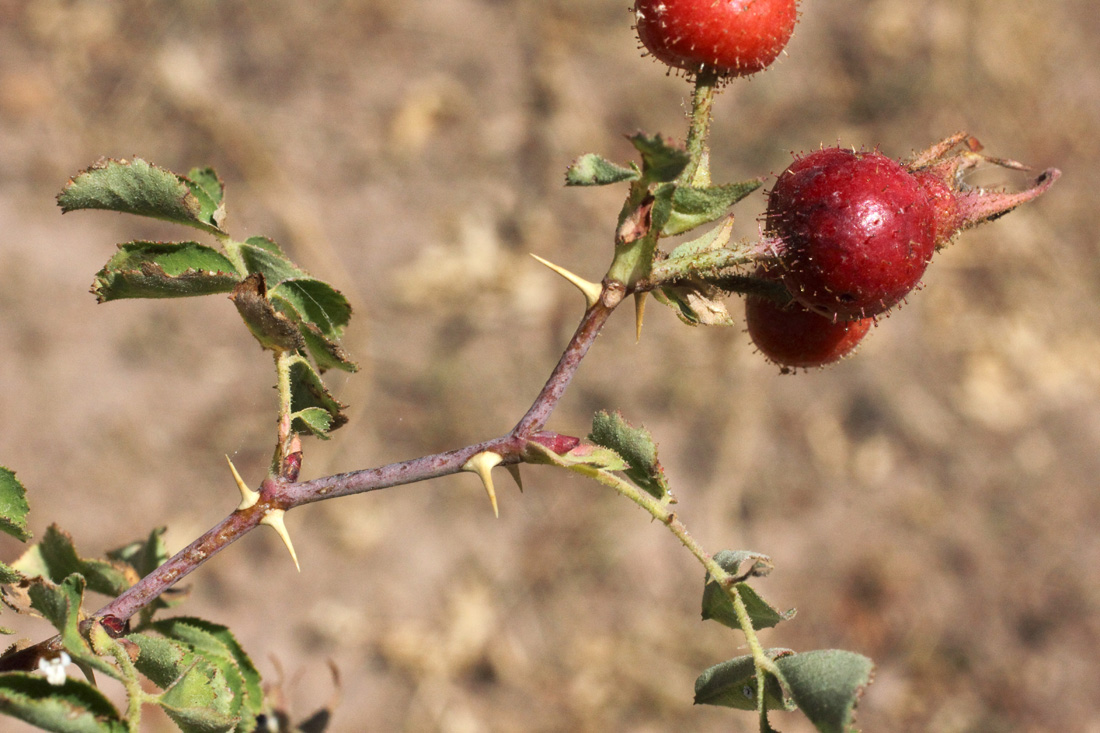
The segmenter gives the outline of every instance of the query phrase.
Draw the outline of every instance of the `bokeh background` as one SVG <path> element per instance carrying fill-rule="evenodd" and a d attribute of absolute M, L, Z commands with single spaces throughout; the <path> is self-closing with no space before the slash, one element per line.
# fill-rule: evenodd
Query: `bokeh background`
<path fill-rule="evenodd" d="M 227 182 L 230 232 L 274 237 L 310 271 L 337 284 L 357 306 L 345 344 L 364 371 L 333 381 L 353 420 L 326 444 L 308 443 L 303 476 L 317 476 L 453 448 L 506 432 L 537 393 L 582 310 L 578 295 L 527 257 L 533 251 L 596 280 L 604 270 L 623 189 L 565 190 L 562 171 L 581 152 L 631 159 L 624 135 L 638 130 L 683 135 L 689 85 L 638 51 L 627 0 L 388 0 L 334 1 L 0 0 L 0 458 L 28 485 L 35 533 L 56 521 L 91 555 L 165 526 L 177 550 L 237 504 L 223 453 L 257 484 L 274 445 L 272 370 L 225 298 L 96 304 L 87 287 L 118 241 L 193 237 L 192 232 L 101 211 L 61 216 L 52 199 L 70 175 L 102 156 L 140 156 L 174 170 L 213 164 Z M 1100 249 L 1100 19 L 1091 0 L 809 0 L 787 55 L 769 72 L 726 88 L 716 106 L 713 170 L 719 180 L 778 174 L 796 151 L 839 142 L 902 157 L 960 129 L 979 136 L 990 154 L 1063 169 L 1064 177 L 1042 200 L 965 236 L 935 259 L 922 291 L 875 329 L 857 356 L 831 369 L 785 377 L 755 353 L 742 329 L 692 330 L 652 303 L 639 345 L 628 313 L 612 319 L 550 424 L 561 432 L 583 434 L 595 409 L 617 408 L 655 433 L 685 521 L 706 547 L 765 551 L 777 567 L 757 588 L 797 618 L 763 634 L 767 646 L 854 649 L 877 661 L 876 679 L 859 707 L 865 731 L 1100 731 L 1100 491 Z M 331 697 L 330 659 L 343 679 L 332 731 L 751 731 L 751 715 L 691 705 L 694 676 L 709 665 L 744 652 L 739 635 L 698 619 L 702 570 L 666 531 L 610 491 L 542 469 L 528 469 L 522 496 L 500 477 L 501 519 L 494 521 L 478 481 L 468 475 L 305 507 L 288 516 L 304 571 L 298 575 L 272 533 L 250 535 L 187 579 L 193 598 L 182 610 L 229 624 L 302 717 Z M 755 236 L 765 199 L 758 193 L 738 206 L 737 236 Z M 975 182 L 1024 186 L 1027 176 L 1000 170 Z M 772 716 L 782 731 L 809 730 L 797 714 Z M 22 549 L 5 539 L 0 548 L 9 561 Z"/>

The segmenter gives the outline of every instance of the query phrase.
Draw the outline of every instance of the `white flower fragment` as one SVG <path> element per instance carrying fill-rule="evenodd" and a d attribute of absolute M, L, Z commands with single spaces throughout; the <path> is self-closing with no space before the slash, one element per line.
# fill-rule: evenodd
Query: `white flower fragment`
<path fill-rule="evenodd" d="M 48 683 L 55 686 L 60 686 L 64 684 L 67 678 L 66 668 L 72 663 L 70 655 L 66 651 L 61 651 L 58 657 L 51 658 L 40 658 L 38 664 L 38 670 L 44 673 Z"/>

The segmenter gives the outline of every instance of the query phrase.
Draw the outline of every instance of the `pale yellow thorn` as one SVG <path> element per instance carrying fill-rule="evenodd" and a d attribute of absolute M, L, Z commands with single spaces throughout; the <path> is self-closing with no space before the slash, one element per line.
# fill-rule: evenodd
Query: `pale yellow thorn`
<path fill-rule="evenodd" d="M 491 469 L 501 463 L 504 459 L 499 454 L 489 451 L 484 451 L 473 456 L 463 465 L 462 470 L 475 473 L 479 476 L 488 494 L 495 516 L 499 519 L 499 513 L 497 501 L 491 475 Z"/>
<path fill-rule="evenodd" d="M 260 523 L 265 524 L 274 529 L 281 539 L 288 550 L 297 569 L 300 573 L 300 565 L 294 548 L 284 521 L 285 510 L 281 509 L 271 509 L 265 515 Z"/>
<path fill-rule="evenodd" d="M 518 464 L 507 464 L 506 469 L 515 481 L 520 491 L 523 492 L 523 486 L 519 466 Z"/>
<path fill-rule="evenodd" d="M 603 292 L 603 288 L 601 284 L 592 282 L 584 279 L 577 275 L 532 253 L 531 256 L 539 262 L 564 278 L 580 290 L 586 299 L 587 307 L 590 308 L 598 302 Z"/>
<path fill-rule="evenodd" d="M 642 329 L 647 296 L 649 292 L 643 291 L 634 293 L 635 303 L 636 327 L 636 342 L 640 342 L 640 337 Z"/>
<path fill-rule="evenodd" d="M 255 505 L 260 500 L 260 494 L 246 485 L 230 458 L 226 454 L 226 458 L 236 484 L 242 495 L 242 499 L 236 511 L 243 511 Z"/>

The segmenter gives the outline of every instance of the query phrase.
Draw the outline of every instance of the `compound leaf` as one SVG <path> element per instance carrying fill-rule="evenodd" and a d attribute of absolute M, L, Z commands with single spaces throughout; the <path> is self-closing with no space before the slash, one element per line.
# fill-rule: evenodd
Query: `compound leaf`
<path fill-rule="evenodd" d="M 131 160 L 104 159 L 78 174 L 68 182 L 57 198 L 63 213 L 84 209 L 103 209 L 160 219 L 191 226 L 213 233 L 223 233 L 217 213 L 219 209 L 203 186 L 139 158 Z"/>
<path fill-rule="evenodd" d="M 870 659 L 856 653 L 842 650 L 818 650 L 786 656 L 776 660 L 795 704 L 822 733 L 847 733 L 853 725 L 854 711 L 863 690 L 872 680 L 874 665 Z"/>
<path fill-rule="evenodd" d="M 25 541 L 31 537 L 31 533 L 27 530 L 26 521 L 29 508 L 25 495 L 25 489 L 21 482 L 15 478 L 15 473 L 9 469 L 0 466 L 0 531 L 12 536 L 21 541 Z"/>
<path fill-rule="evenodd" d="M 166 298 L 198 296 L 232 291 L 241 278 L 230 261 L 215 249 L 193 242 L 180 242 L 172 243 L 136 241 L 119 245 L 119 250 L 95 277 L 92 289 L 99 303 L 126 298 Z"/>
<path fill-rule="evenodd" d="M 242 243 L 236 245 L 240 253 L 249 274 L 258 272 L 262 274 L 268 287 L 273 288 L 285 280 L 293 278 L 309 278 L 308 274 L 296 265 L 285 255 L 274 241 L 264 237 L 252 237 Z"/>
<path fill-rule="evenodd" d="M 316 370 L 303 357 L 297 356 L 292 358 L 290 365 L 291 413 L 299 413 L 308 408 L 319 408 L 327 412 L 331 418 L 331 424 L 326 433 L 337 429 L 347 422 L 347 417 L 342 411 L 344 407 L 326 388 Z M 292 429 L 298 432 L 314 433 L 314 429 L 300 419 L 292 422 Z"/>

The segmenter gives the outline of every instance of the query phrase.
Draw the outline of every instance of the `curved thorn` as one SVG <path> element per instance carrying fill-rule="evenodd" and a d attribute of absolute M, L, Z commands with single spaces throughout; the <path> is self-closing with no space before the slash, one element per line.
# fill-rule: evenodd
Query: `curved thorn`
<path fill-rule="evenodd" d="M 265 515 L 260 523 L 265 524 L 274 529 L 288 550 L 297 569 L 300 573 L 300 565 L 294 548 L 284 521 L 285 510 L 281 509 L 271 509 Z"/>
<path fill-rule="evenodd" d="M 507 464 L 506 469 L 512 477 L 517 485 L 521 493 L 523 492 L 523 486 L 519 466 L 518 464 Z"/>
<path fill-rule="evenodd" d="M 587 307 L 590 308 L 598 302 L 603 291 L 603 285 L 586 280 L 575 274 L 536 255 L 531 252 L 531 256 L 539 262 L 564 278 L 569 282 L 579 289 L 586 299 Z"/>
<path fill-rule="evenodd" d="M 499 518 L 499 513 L 497 501 L 491 475 L 491 469 L 501 463 L 503 459 L 499 454 L 489 451 L 483 451 L 471 457 L 463 466 L 462 470 L 475 473 L 479 476 L 488 494 L 495 516 Z"/>
<path fill-rule="evenodd" d="M 260 497 L 260 493 L 247 486 L 241 477 L 230 458 L 226 454 L 226 458 L 236 484 L 242 495 L 242 499 L 236 511 L 243 511 L 255 505 L 258 501 Z"/>
<path fill-rule="evenodd" d="M 648 294 L 645 290 L 634 293 L 635 303 L 636 329 L 636 343 L 639 342 L 643 324 L 646 301 Z"/>

